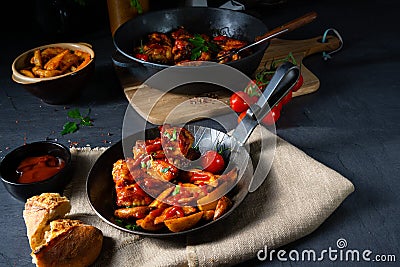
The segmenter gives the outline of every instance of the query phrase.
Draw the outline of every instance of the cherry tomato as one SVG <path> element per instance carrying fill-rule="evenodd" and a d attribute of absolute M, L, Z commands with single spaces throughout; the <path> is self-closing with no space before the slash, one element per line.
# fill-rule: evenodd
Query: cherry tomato
<path fill-rule="evenodd" d="M 243 91 L 238 91 L 240 92 L 235 92 L 230 98 L 230 107 L 236 112 L 242 112 L 248 109 L 251 102 L 252 101 L 250 97 L 247 93 Z"/>
<path fill-rule="evenodd" d="M 209 174 L 209 172 L 196 172 L 190 177 L 190 181 L 192 182 L 199 181 L 205 182 L 203 181 L 209 181 L 211 177 Z"/>
<path fill-rule="evenodd" d="M 249 105 L 251 105 L 257 102 L 259 98 L 258 96 L 252 96 L 250 97 L 250 101 Z"/>
<path fill-rule="evenodd" d="M 173 206 L 171 209 L 166 212 L 165 217 L 167 219 L 174 217 L 174 218 L 176 217 L 181 218 L 179 217 L 184 217 L 185 215 L 183 210 L 182 207 L 178 206 Z"/>
<path fill-rule="evenodd" d="M 149 59 L 148 55 L 146 54 L 141 53 L 137 53 L 136 55 L 135 53 L 135 57 L 139 59 L 144 61 L 148 61 Z"/>
<path fill-rule="evenodd" d="M 282 106 L 283 105 L 279 104 L 275 106 L 271 109 L 271 111 L 261 120 L 262 124 L 267 125 L 271 125 L 273 124 L 279 119 L 281 111 Z"/>
<path fill-rule="evenodd" d="M 227 39 L 228 39 L 228 37 L 223 35 L 219 35 L 217 36 L 216 36 L 212 39 L 215 41 L 223 41 Z"/>
<path fill-rule="evenodd" d="M 292 90 L 290 90 L 289 93 L 286 94 L 286 96 L 284 96 L 280 102 L 283 106 L 284 105 L 290 102 L 292 98 Z"/>
<path fill-rule="evenodd" d="M 246 114 L 247 110 L 242 112 L 241 111 L 240 116 L 239 114 L 237 121 L 238 119 L 238 124 L 239 124 Z"/>
<path fill-rule="evenodd" d="M 303 77 L 301 73 L 296 83 L 291 90 L 294 92 L 298 91 L 300 89 L 304 82 L 304 78 Z"/>
<path fill-rule="evenodd" d="M 203 168 L 204 171 L 206 171 L 210 172 L 214 174 L 220 173 L 224 168 L 225 167 L 225 163 L 223 158 L 221 154 L 214 150 L 208 150 L 202 155 L 201 160 L 201 164 Z"/>

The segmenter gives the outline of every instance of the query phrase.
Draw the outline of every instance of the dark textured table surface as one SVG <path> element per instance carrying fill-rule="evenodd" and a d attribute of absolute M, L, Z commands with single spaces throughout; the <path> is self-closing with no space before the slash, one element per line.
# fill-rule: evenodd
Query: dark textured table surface
<path fill-rule="evenodd" d="M 400 5 L 393 0 L 375 1 L 308 1 L 292 1 L 277 7 L 252 7 L 247 12 L 259 17 L 271 28 L 313 10 L 320 14 L 315 22 L 287 35 L 286 39 L 305 39 L 320 35 L 328 28 L 336 28 L 344 40 L 343 49 L 326 62 L 319 54 L 311 56 L 302 62 L 321 80 L 320 90 L 312 94 L 296 98 L 287 105 L 277 125 L 277 134 L 311 156 L 347 177 L 355 185 L 355 190 L 331 216 L 313 233 L 282 248 L 287 251 L 294 250 L 300 251 L 311 249 L 319 252 L 329 248 L 336 248 L 338 238 L 345 238 L 349 248 L 360 250 L 368 249 L 383 259 L 397 261 L 390 263 L 341 261 L 325 259 L 323 263 L 329 265 L 373 264 L 379 266 L 398 266 L 400 259 L 400 163 L 400 48 L 400 35 L 395 23 Z M 20 7 L 15 2 L 8 15 L 3 16 L 1 25 L 0 60 L 0 160 L 13 149 L 27 142 L 42 140 L 55 140 L 68 146 L 110 146 L 120 140 L 123 118 L 128 105 L 112 64 L 111 55 L 114 50 L 106 13 L 100 16 L 92 29 L 74 34 L 51 35 L 32 24 L 31 3 Z M 94 76 L 77 101 L 67 105 L 54 106 L 43 103 L 11 81 L 11 63 L 16 56 L 25 50 L 55 41 L 81 41 L 91 43 L 96 53 L 96 70 Z M 23 203 L 12 198 L 2 185 L 0 191 L 0 266 L 32 266 L 29 247 L 22 215 Z M 59 133 L 67 119 L 67 109 L 78 108 L 83 111 L 90 108 L 94 126 L 81 128 L 78 132 L 63 136 Z M 303 262 L 260 261 L 255 259 L 242 265 L 311 265 L 322 263 Z M 23 17 L 17 24 L 10 24 L 11 18 Z"/>

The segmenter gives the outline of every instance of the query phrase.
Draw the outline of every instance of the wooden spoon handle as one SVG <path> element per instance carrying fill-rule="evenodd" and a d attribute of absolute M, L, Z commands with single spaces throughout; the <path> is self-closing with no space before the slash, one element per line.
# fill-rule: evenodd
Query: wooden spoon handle
<path fill-rule="evenodd" d="M 265 34 L 256 38 L 256 41 L 266 38 L 270 36 L 275 35 L 277 36 L 294 30 L 311 22 L 317 17 L 317 13 L 315 12 L 310 12 L 306 14 L 283 25 L 275 28 L 273 30 L 269 31 Z"/>

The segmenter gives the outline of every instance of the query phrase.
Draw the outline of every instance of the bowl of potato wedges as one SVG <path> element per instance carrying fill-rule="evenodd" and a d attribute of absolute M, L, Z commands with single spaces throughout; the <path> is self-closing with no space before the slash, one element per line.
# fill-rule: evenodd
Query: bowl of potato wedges
<path fill-rule="evenodd" d="M 84 43 L 55 43 L 45 45 L 28 50 L 16 57 L 12 64 L 12 80 L 21 85 L 30 93 L 39 98 L 44 102 L 50 104 L 64 104 L 69 103 L 76 99 L 80 96 L 80 92 L 87 84 L 94 71 L 94 65 L 95 53 L 90 44 Z"/>

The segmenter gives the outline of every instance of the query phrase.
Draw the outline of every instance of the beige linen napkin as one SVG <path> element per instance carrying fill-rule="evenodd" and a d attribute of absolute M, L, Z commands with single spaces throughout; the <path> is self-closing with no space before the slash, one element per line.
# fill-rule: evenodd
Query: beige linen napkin
<path fill-rule="evenodd" d="M 85 183 L 87 174 L 97 158 L 106 148 L 89 149 L 91 148 L 71 149 L 74 159 L 75 172 L 71 184 L 66 188 L 65 195 L 70 198 L 72 206 L 71 216 L 80 219 L 97 227 L 102 230 L 105 237 L 102 252 L 94 266 L 227 266 L 236 264 L 256 257 L 258 251 L 267 246 L 269 250 L 282 246 L 309 234 L 322 224 L 328 217 L 354 189 L 353 184 L 337 172 L 318 162 L 284 140 L 277 138 L 276 151 L 272 167 L 265 182 L 257 191 L 250 193 L 239 207 L 229 216 L 224 220 L 192 235 L 168 238 L 153 238 L 137 236 L 120 231 L 108 225 L 95 215 L 87 199 Z M 248 142 L 253 144 L 259 141 L 262 131 L 267 131 L 262 127 L 257 127 Z M 262 154 L 257 156 L 263 158 Z"/>

